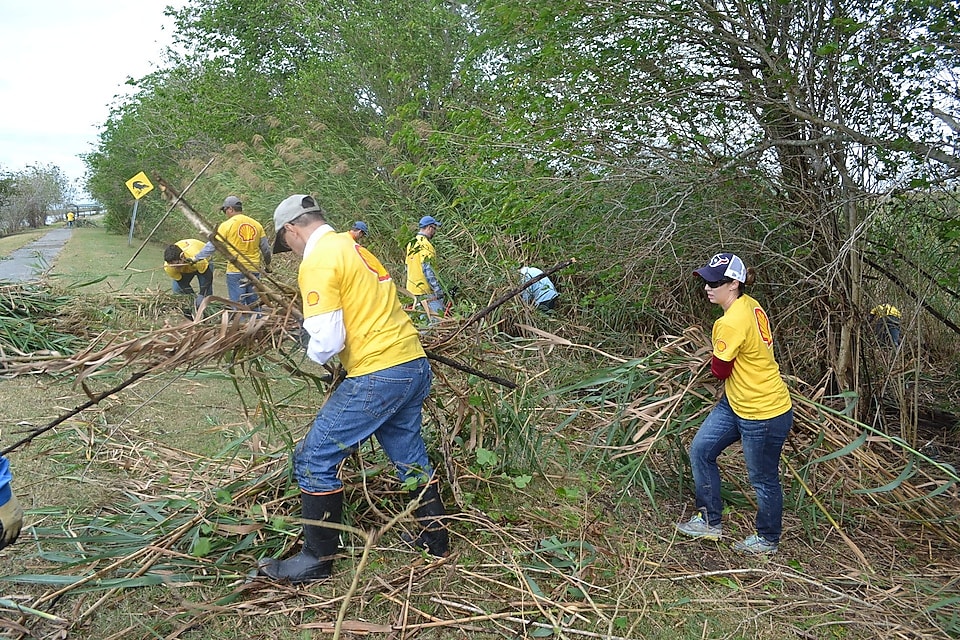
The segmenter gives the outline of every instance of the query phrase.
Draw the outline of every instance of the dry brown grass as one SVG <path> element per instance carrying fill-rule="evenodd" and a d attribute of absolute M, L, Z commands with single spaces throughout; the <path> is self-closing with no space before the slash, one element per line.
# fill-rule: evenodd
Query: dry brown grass
<path fill-rule="evenodd" d="M 262 314 L 219 312 L 200 322 L 172 322 L 150 331 L 112 331 L 94 335 L 87 348 L 67 358 L 20 364 L 6 408 L 8 423 L 31 419 L 16 435 L 27 434 L 136 370 L 146 376 L 15 453 L 14 463 L 32 515 L 22 542 L 7 552 L 6 575 L 40 575 L 47 581 L 30 582 L 21 577 L 6 583 L 0 621 L 12 638 L 297 638 L 301 637 L 468 638 L 503 637 L 617 638 L 948 637 L 944 617 L 956 616 L 960 572 L 955 563 L 957 490 L 935 465 L 921 464 L 911 476 L 899 479 L 910 458 L 888 438 L 868 434 L 861 446 L 831 458 L 865 432 L 796 381 L 798 420 L 788 456 L 792 503 L 781 553 L 771 558 L 740 558 L 721 545 L 677 539 L 671 525 L 685 511 L 679 495 L 663 486 L 655 506 L 642 497 L 640 485 L 612 475 L 612 463 L 645 459 L 662 483 L 683 474 L 662 447 L 687 436 L 680 427 L 710 405 L 710 388 L 702 383 L 703 339 L 696 333 L 665 340 L 639 364 L 561 335 L 563 328 L 533 330 L 527 318 L 500 317 L 465 329 L 451 318 L 425 332 L 424 344 L 470 366 L 521 382 L 512 393 L 440 366 L 426 430 L 451 498 L 454 555 L 438 561 L 403 548 L 396 534 L 409 520 L 404 499 L 380 450 L 368 446 L 344 468 L 349 494 L 347 545 L 334 579 L 299 589 L 249 577 L 258 557 L 288 551 L 296 546 L 296 491 L 287 472 L 288 442 L 297 439 L 325 391 L 293 378 L 290 361 L 279 354 L 291 346 L 292 316 L 285 312 Z M 599 401 L 587 390 L 541 395 L 552 365 L 576 365 L 572 353 L 641 378 L 631 392 Z M 734 536 L 749 534 L 753 510 L 740 468 L 724 463 L 733 488 L 747 502 L 733 508 L 724 527 Z M 537 446 L 539 470 L 519 484 L 519 475 L 531 471 L 482 462 L 481 448 L 507 457 Z M 634 430 L 629 442 L 597 449 L 593 437 L 626 424 Z M 220 417 L 203 430 L 201 415 L 171 429 L 168 420 L 216 407 Z M 84 395 L 49 380 L 52 374 L 87 385 Z M 198 427 L 217 447 L 184 436 Z M 291 429 L 268 428 L 270 410 Z M 856 493 L 897 481 L 889 491 Z M 209 539 L 210 551 L 200 552 L 199 538 Z M 226 373 L 236 376 L 237 395 Z"/>

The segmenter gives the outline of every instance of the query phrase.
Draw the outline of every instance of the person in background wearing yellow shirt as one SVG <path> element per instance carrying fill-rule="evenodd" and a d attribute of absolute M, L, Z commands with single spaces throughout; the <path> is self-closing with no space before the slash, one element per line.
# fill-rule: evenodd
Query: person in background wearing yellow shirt
<path fill-rule="evenodd" d="M 213 295 L 214 266 L 206 259 L 195 259 L 204 246 L 202 241 L 195 239 L 185 239 L 167 246 L 164 251 L 164 269 L 166 273 L 172 280 L 172 287 L 175 294 L 195 295 L 195 308 L 199 308 L 205 298 Z M 199 290 L 199 294 L 195 293 L 191 284 L 196 277 Z"/>
<path fill-rule="evenodd" d="M 348 232 L 355 242 L 359 243 L 368 233 L 368 228 L 365 222 L 361 221 L 356 221 Z"/>
<path fill-rule="evenodd" d="M 75 213 L 72 211 L 68 211 L 66 216 L 67 226 L 68 228 L 72 228 L 74 225 L 75 217 Z"/>
<path fill-rule="evenodd" d="M 321 365 L 336 355 L 347 374 L 316 414 L 314 422 L 293 453 L 293 471 L 300 490 L 303 525 L 304 544 L 298 555 L 285 559 L 268 558 L 260 561 L 258 571 L 271 579 L 300 583 L 329 578 L 339 546 L 339 531 L 322 523 L 340 523 L 343 509 L 343 485 L 338 473 L 341 463 L 373 435 L 396 468 L 400 480 L 419 505 L 413 512 L 421 529 L 417 537 L 410 536 L 408 543 L 440 558 L 449 554 L 449 535 L 444 523 L 445 512 L 421 431 L 422 405 L 431 390 L 432 372 L 415 327 L 401 307 L 394 282 L 379 260 L 345 233 L 337 233 L 327 224 L 324 212 L 310 195 L 292 195 L 280 203 L 274 212 L 275 252 L 291 250 L 302 258 L 297 277 L 303 306 L 303 328 L 309 336 L 307 356 Z"/>
<path fill-rule="evenodd" d="M 238 261 L 259 280 L 261 265 L 268 268 L 272 257 L 270 245 L 262 226 L 257 220 L 243 214 L 242 202 L 235 196 L 230 195 L 224 201 L 221 210 L 228 219 L 219 225 L 216 232 L 219 240 L 226 245 L 232 259 L 228 260 L 225 276 L 228 292 L 228 296 L 231 301 L 250 306 L 255 310 L 259 305 L 259 297 L 253 284 L 249 281 L 235 264 L 234 260 Z M 215 245 L 209 241 L 196 256 L 197 260 L 210 258 L 216 251 Z"/>
<path fill-rule="evenodd" d="M 755 281 L 755 271 L 746 268 L 742 260 L 732 253 L 719 253 L 694 273 L 703 279 L 707 299 L 723 308 L 724 314 L 714 323 L 712 332 L 713 352 L 711 370 L 714 376 L 724 381 L 724 395 L 702 423 L 690 446 L 689 455 L 695 486 L 697 513 L 689 521 L 675 525 L 679 532 L 692 537 L 719 540 L 722 534 L 722 511 L 721 484 L 717 457 L 730 445 L 741 442 L 750 483 L 755 490 L 758 511 L 755 522 L 756 533 L 732 545 L 733 550 L 748 554 L 770 554 L 777 551 L 782 531 L 782 513 L 783 495 L 779 472 L 780 453 L 794 420 L 791 397 L 774 356 L 774 343 L 770 321 L 760 304 L 744 292 L 744 286 Z"/>
<path fill-rule="evenodd" d="M 895 347 L 899 346 L 901 339 L 901 312 L 895 306 L 888 304 L 881 304 L 872 308 L 870 312 L 873 322 L 873 327 L 878 340 L 880 344 Z"/>
<path fill-rule="evenodd" d="M 435 270 L 436 251 L 431 241 L 441 223 L 431 216 L 425 216 L 420 219 L 418 232 L 415 238 L 406 246 L 406 289 L 415 296 L 414 306 L 418 307 L 425 302 L 429 310 L 431 316 L 435 318 L 443 316 L 445 307 L 444 294 Z"/>

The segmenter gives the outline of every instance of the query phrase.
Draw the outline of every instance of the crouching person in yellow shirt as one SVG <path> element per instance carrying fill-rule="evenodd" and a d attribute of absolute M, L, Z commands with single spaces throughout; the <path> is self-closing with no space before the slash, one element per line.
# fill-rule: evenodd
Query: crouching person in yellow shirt
<path fill-rule="evenodd" d="M 173 293 L 178 294 L 195 295 L 195 308 L 199 308 L 205 298 L 213 295 L 214 267 L 207 259 L 196 260 L 196 256 L 204 248 L 204 243 L 195 239 L 184 239 L 165 248 L 164 255 L 164 269 L 166 273 L 172 280 Z M 196 277 L 199 290 L 198 295 L 193 289 L 191 284 Z"/>

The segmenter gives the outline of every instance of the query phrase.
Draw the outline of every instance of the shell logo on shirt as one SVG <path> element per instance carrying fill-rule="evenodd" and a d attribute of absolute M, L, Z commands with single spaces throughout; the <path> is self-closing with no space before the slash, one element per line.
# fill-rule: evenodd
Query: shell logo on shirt
<path fill-rule="evenodd" d="M 242 241 L 249 242 L 254 241 L 257 237 L 257 231 L 255 227 L 248 223 L 242 223 L 237 230 L 237 234 Z"/>
<path fill-rule="evenodd" d="M 725 351 L 727 347 L 727 343 L 723 340 L 717 340 L 715 344 L 715 348 L 716 352 L 721 353 Z"/>
<path fill-rule="evenodd" d="M 773 340 L 769 320 L 763 309 L 756 307 L 754 313 L 759 333 L 762 341 L 769 347 L 773 345 Z"/>
<path fill-rule="evenodd" d="M 309 306 L 313 306 L 319 303 L 320 299 L 319 293 L 316 291 L 309 291 L 306 296 L 306 304 Z"/>
<path fill-rule="evenodd" d="M 368 269 L 377 275 L 378 281 L 383 282 L 391 279 L 390 275 L 379 260 L 368 250 L 359 244 L 355 244 L 354 247 L 362 261 Z"/>

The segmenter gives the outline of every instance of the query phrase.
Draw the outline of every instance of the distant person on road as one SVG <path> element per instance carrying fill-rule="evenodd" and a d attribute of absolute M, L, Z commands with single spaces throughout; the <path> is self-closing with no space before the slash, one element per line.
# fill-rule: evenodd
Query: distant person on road
<path fill-rule="evenodd" d="M 205 298 L 213 295 L 214 266 L 208 259 L 197 259 L 196 257 L 204 247 L 204 243 L 196 239 L 185 239 L 166 247 L 164 254 L 164 269 L 166 273 L 172 280 L 172 287 L 175 294 L 195 295 L 195 309 L 199 307 Z M 199 295 L 194 291 L 191 284 L 196 277 L 199 290 Z"/>
<path fill-rule="evenodd" d="M 780 457 L 783 445 L 793 423 L 792 401 L 774 356 L 774 342 L 770 321 L 760 304 L 744 292 L 744 286 L 755 282 L 755 272 L 747 268 L 739 257 L 730 253 L 719 253 L 694 273 L 702 279 L 708 301 L 723 308 L 723 315 L 714 322 L 712 333 L 713 352 L 711 370 L 715 377 L 724 381 L 724 395 L 701 424 L 690 446 L 689 457 L 694 479 L 697 513 L 687 522 L 677 524 L 676 529 L 686 536 L 716 540 L 721 539 L 723 506 L 721 494 L 721 481 L 717 459 L 724 450 L 737 442 L 741 443 L 749 481 L 756 493 L 757 514 L 755 521 L 756 533 L 732 545 L 733 550 L 747 554 L 770 554 L 777 551 L 782 531 L 783 492 L 779 472 Z"/>
<path fill-rule="evenodd" d="M 67 226 L 68 228 L 72 228 L 74 225 L 75 217 L 75 213 L 72 211 L 68 211 L 66 216 Z"/>
<path fill-rule="evenodd" d="M 559 293 L 555 285 L 547 276 L 538 281 L 522 291 L 521 298 L 527 303 L 533 305 L 539 310 L 545 313 L 551 313 L 554 309 L 558 301 Z M 521 285 L 534 278 L 543 274 L 543 271 L 535 267 L 524 266 L 519 270 L 521 277 Z"/>
<path fill-rule="evenodd" d="M 415 238 L 406 246 L 406 289 L 415 296 L 414 307 L 419 307 L 425 302 L 432 319 L 443 316 L 445 307 L 444 292 L 441 286 L 435 270 L 436 251 L 431 241 L 441 224 L 433 216 L 425 216 L 420 219 L 418 232 Z"/>
<path fill-rule="evenodd" d="M 11 487 L 12 475 L 7 457 L 0 456 L 0 550 L 16 542 L 20 533 L 23 522 L 23 510 L 17 498 L 13 495 Z"/>
<path fill-rule="evenodd" d="M 255 277 L 259 279 L 261 267 L 269 267 L 272 256 L 270 244 L 262 226 L 257 220 L 243 214 L 242 202 L 236 196 L 230 195 L 224 201 L 221 210 L 228 218 L 217 227 L 217 239 L 226 246 L 230 258 L 227 265 L 225 275 L 229 300 L 256 309 L 259 305 L 259 298 L 254 286 L 244 275 L 234 262 L 239 262 Z M 208 242 L 194 258 L 198 260 L 210 258 L 215 252 L 216 248 L 213 242 Z"/>
<path fill-rule="evenodd" d="M 361 221 L 356 221 L 348 232 L 354 240 L 355 242 L 360 243 L 361 240 L 368 235 L 368 228 L 365 222 Z"/>

